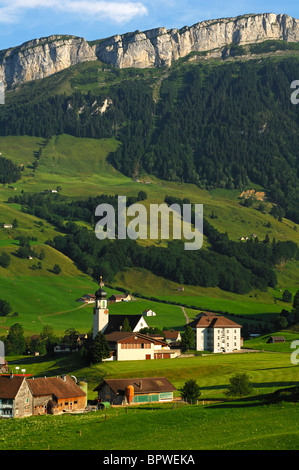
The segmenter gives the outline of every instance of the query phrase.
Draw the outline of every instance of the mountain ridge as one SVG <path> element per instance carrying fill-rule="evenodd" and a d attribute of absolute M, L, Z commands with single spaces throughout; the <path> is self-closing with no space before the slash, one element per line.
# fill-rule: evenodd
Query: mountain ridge
<path fill-rule="evenodd" d="M 172 29 L 168 30 L 164 27 L 156 28 L 142 32 L 137 31 L 94 41 L 88 41 L 81 37 L 66 35 L 54 35 L 25 42 L 19 46 L 0 51 L 0 79 L 8 89 L 20 84 L 46 77 L 79 63 L 87 61 L 100 61 L 116 68 L 143 68 L 169 66 L 175 61 L 186 56 L 192 52 L 202 52 L 213 51 L 214 57 L 221 57 L 222 49 L 231 44 L 242 45 L 262 42 L 268 40 L 280 40 L 288 42 L 299 42 L 299 20 L 285 14 L 262 13 L 264 14 L 248 14 L 236 17 L 208 20 L 197 23 L 190 27 L 186 26 L 180 29 Z"/>

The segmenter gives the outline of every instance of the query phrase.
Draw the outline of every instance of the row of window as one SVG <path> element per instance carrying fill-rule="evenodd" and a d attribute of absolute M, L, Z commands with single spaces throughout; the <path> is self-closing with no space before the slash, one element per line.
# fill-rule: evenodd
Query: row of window
<path fill-rule="evenodd" d="M 122 343 L 121 345 L 121 349 L 151 349 L 151 343 Z"/>

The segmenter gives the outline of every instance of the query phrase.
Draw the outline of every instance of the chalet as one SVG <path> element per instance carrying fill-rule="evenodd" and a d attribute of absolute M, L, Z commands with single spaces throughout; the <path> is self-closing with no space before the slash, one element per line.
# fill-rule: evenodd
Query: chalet
<path fill-rule="evenodd" d="M 132 299 L 131 295 L 127 294 L 113 294 L 108 300 L 108 301 L 113 302 L 118 302 L 131 301 Z"/>
<path fill-rule="evenodd" d="M 98 397 L 101 402 L 108 402 L 115 405 L 128 405 L 127 391 L 128 387 L 132 386 L 133 393 L 132 404 L 158 402 L 172 401 L 174 392 L 177 390 L 165 377 L 152 377 L 150 378 L 140 378 L 118 379 L 105 379 L 93 390 L 98 392 Z"/>
<path fill-rule="evenodd" d="M 220 352 L 229 352 L 241 350 L 241 326 L 226 317 L 207 312 L 201 312 L 196 319 L 186 325 L 192 328 L 195 333 L 195 350 L 200 351 L 207 350 L 215 353 Z"/>
<path fill-rule="evenodd" d="M 32 415 L 49 414 L 58 414 L 64 412 L 81 411 L 85 409 L 87 403 L 86 398 L 86 394 L 76 383 L 70 376 L 64 375 L 60 377 L 53 377 L 31 378 L 27 380 L 33 397 Z"/>
<path fill-rule="evenodd" d="M 32 409 L 33 399 L 32 394 L 25 376 L 22 376 L 10 374 L 11 375 L 4 375 L 0 376 L 0 418 L 20 418 L 32 415 Z"/>
<path fill-rule="evenodd" d="M 276 344 L 277 343 L 284 343 L 285 341 L 285 337 L 281 336 L 270 336 L 267 342 L 268 343 Z"/>
<path fill-rule="evenodd" d="M 169 345 L 166 342 L 144 334 L 131 332 L 118 332 L 116 331 L 105 335 L 111 350 L 111 357 L 105 361 L 114 360 L 120 361 L 137 360 L 144 360 L 159 359 L 172 358 L 177 356 L 177 352 L 170 349 Z"/>

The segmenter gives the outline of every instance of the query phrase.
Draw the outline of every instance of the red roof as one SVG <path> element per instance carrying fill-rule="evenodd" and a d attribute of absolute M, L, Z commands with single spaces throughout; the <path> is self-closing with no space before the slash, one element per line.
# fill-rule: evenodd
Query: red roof
<path fill-rule="evenodd" d="M 225 327 L 232 328 L 242 328 L 242 326 L 223 316 L 221 316 L 211 313 L 202 312 L 202 314 L 196 319 L 187 325 L 192 327 L 199 328 L 221 328 Z"/>
<path fill-rule="evenodd" d="M 11 377 L 10 375 L 3 375 L 1 376 L 0 377 L 0 398 L 3 399 L 14 399 L 16 396 L 22 384 L 25 379 L 25 377 L 21 376 L 15 376 Z"/>

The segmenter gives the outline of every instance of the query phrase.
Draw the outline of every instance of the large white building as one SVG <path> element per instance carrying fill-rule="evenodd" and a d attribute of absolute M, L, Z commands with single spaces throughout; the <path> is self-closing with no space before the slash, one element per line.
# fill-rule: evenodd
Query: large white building
<path fill-rule="evenodd" d="M 195 333 L 195 349 L 198 351 L 211 351 L 215 353 L 237 351 L 241 349 L 241 325 L 240 325 L 225 317 L 213 313 L 201 312 L 194 321 L 185 326 L 190 326 Z"/>

